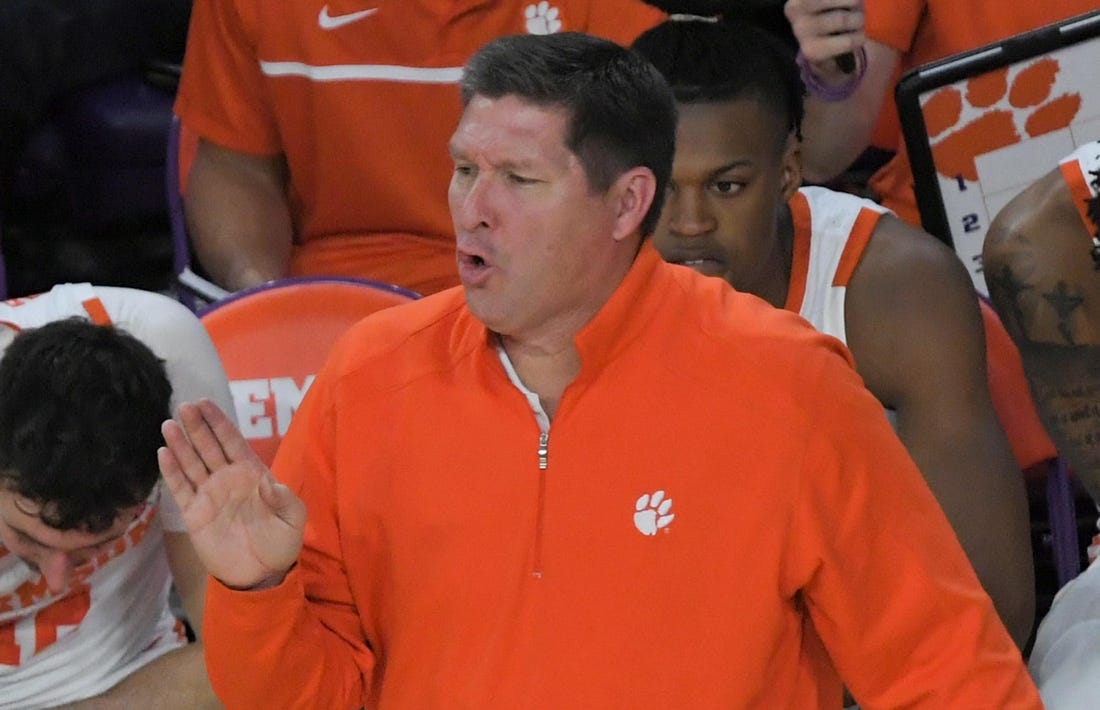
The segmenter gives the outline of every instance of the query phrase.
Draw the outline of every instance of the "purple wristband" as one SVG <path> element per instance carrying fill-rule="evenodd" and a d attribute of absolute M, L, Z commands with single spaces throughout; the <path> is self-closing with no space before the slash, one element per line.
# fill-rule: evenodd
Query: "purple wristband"
<path fill-rule="evenodd" d="M 849 98 L 856 90 L 865 74 L 868 62 L 865 48 L 861 46 L 854 54 L 856 61 L 856 69 L 845 83 L 837 87 L 831 87 L 825 84 L 813 71 L 803 52 L 799 51 L 796 57 L 802 80 L 810 94 L 824 101 L 831 102 L 839 101 Z"/>

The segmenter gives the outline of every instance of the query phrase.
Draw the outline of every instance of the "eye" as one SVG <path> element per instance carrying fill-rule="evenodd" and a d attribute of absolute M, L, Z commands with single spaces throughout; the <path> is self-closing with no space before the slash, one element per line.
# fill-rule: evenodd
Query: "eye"
<path fill-rule="evenodd" d="M 475 168 L 473 165 L 462 163 L 456 163 L 454 167 L 454 175 L 458 177 L 468 177 L 475 174 Z"/>
<path fill-rule="evenodd" d="M 734 195 L 740 192 L 744 184 L 730 180 L 717 180 L 711 183 L 711 190 L 719 195 L 725 196 Z"/>
<path fill-rule="evenodd" d="M 38 549 L 42 549 L 45 547 L 39 541 L 29 536 L 22 532 L 18 532 L 17 537 L 20 543 L 28 547 Z"/>
<path fill-rule="evenodd" d="M 536 179 L 530 178 L 514 173 L 508 173 L 508 180 L 512 183 L 518 185 L 530 185 L 539 182 Z"/>

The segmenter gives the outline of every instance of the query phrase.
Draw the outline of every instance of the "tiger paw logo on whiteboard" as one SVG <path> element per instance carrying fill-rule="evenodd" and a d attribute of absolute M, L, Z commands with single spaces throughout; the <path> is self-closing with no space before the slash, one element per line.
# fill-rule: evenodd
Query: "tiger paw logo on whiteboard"
<path fill-rule="evenodd" d="M 962 92 L 955 86 L 946 87 L 931 95 L 922 107 L 925 122 L 937 171 L 948 179 L 978 180 L 975 157 L 1069 126 L 1081 108 L 1082 99 L 1078 93 L 1066 93 L 1052 97 L 1055 82 L 1061 67 L 1056 59 L 1046 57 L 1031 63 L 1009 78 L 1009 68 L 978 76 L 966 82 Z"/>

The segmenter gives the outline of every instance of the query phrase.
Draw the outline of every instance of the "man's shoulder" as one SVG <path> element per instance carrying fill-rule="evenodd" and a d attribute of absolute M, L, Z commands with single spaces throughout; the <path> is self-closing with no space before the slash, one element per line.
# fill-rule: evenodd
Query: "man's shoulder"
<path fill-rule="evenodd" d="M 939 373 L 936 387 L 961 387 L 973 374 L 974 354 L 981 352 L 984 335 L 978 296 L 966 265 L 947 244 L 897 218 L 883 219 L 870 241 L 849 285 L 845 313 L 847 340 L 862 373 L 877 394 L 907 392 L 914 402 L 936 392 L 921 375 Z"/>
<path fill-rule="evenodd" d="M 728 368 L 731 361 L 744 367 L 755 366 L 772 371 L 785 368 L 804 369 L 808 358 L 838 359 L 838 364 L 850 360 L 847 350 L 839 340 L 817 330 L 798 314 L 776 307 L 753 295 L 737 291 L 719 278 L 688 278 L 681 281 L 685 290 L 685 299 L 695 307 L 690 318 L 697 319 L 699 336 L 707 341 L 698 356 L 715 359 L 714 365 Z"/>
<path fill-rule="evenodd" d="M 852 288 L 856 290 L 873 288 L 875 298 L 884 297 L 890 292 L 908 293 L 910 299 L 927 291 L 947 287 L 965 290 L 974 295 L 972 280 L 962 261 L 947 244 L 921 229 L 889 213 L 877 222 L 853 276 Z"/>
<path fill-rule="evenodd" d="M 698 282 L 702 292 L 689 294 L 688 303 L 696 302 L 696 312 L 678 333 L 675 348 L 670 349 L 665 338 L 662 382 L 693 392 L 694 405 L 729 417 L 740 411 L 767 426 L 781 426 L 795 439 L 822 427 L 822 408 L 872 398 L 858 375 L 851 354 L 840 340 L 821 332 L 796 313 L 777 308 L 754 296 L 736 291 L 718 278 Z"/>
<path fill-rule="evenodd" d="M 415 365 L 430 365 L 437 368 L 440 363 L 454 359 L 462 347 L 467 330 L 478 326 L 477 321 L 469 314 L 461 287 L 455 287 L 426 297 L 380 310 L 367 316 L 351 327 L 341 340 L 336 349 L 342 359 L 341 369 L 348 372 L 365 367 L 375 367 L 384 363 L 399 364 L 406 368 Z"/>

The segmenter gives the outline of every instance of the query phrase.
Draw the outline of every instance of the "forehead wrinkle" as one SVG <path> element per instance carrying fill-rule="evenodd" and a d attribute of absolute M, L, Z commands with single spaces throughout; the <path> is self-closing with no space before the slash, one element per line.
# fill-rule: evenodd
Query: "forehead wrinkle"
<path fill-rule="evenodd" d="M 452 150 L 459 149 L 460 154 L 472 149 L 485 153 L 500 144 L 506 145 L 509 151 L 514 153 L 517 145 L 536 158 L 542 155 L 547 144 L 546 137 L 556 123 L 558 128 L 556 144 L 561 146 L 562 150 L 569 152 L 564 142 L 564 135 L 568 122 L 568 112 L 557 106 L 545 106 L 527 102 L 517 96 L 508 95 L 495 99 L 480 97 L 471 102 L 466 109 L 452 138 Z"/>

